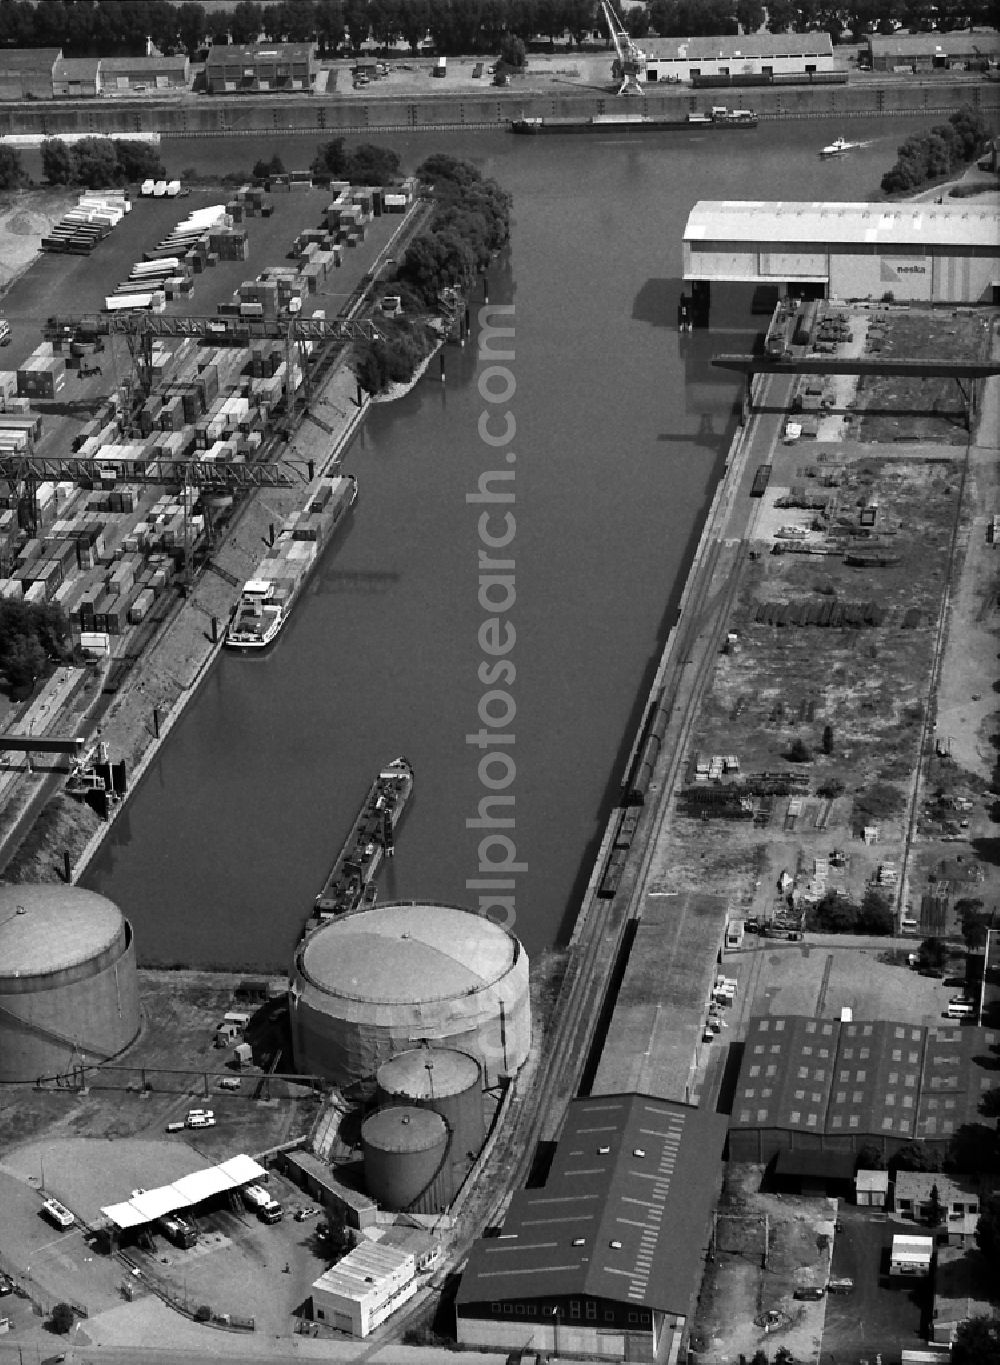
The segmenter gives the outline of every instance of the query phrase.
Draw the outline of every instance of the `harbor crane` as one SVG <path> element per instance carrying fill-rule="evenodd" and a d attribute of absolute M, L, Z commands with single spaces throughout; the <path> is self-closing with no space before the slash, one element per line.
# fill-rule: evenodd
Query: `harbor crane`
<path fill-rule="evenodd" d="M 621 96 L 641 96 L 643 92 L 640 83 L 645 77 L 647 61 L 646 54 L 638 47 L 616 14 L 609 0 L 601 0 L 601 7 L 616 53 L 612 69 L 615 80 L 622 81 L 617 93 Z"/>
<path fill-rule="evenodd" d="M 307 403 L 310 396 L 310 374 L 305 362 L 304 345 L 309 342 L 373 340 L 380 336 L 376 322 L 371 318 L 327 319 L 290 315 L 273 318 L 170 316 L 142 312 L 107 313 L 85 316 L 52 316 L 45 323 L 43 334 L 47 340 L 91 341 L 106 336 L 124 335 L 132 361 L 131 402 L 139 407 L 152 391 L 152 344 L 155 337 L 181 338 L 192 337 L 220 344 L 250 345 L 254 340 L 275 339 L 284 341 L 289 372 L 293 345 L 298 344 Z M 294 417 L 294 399 L 289 385 L 289 417 Z"/>

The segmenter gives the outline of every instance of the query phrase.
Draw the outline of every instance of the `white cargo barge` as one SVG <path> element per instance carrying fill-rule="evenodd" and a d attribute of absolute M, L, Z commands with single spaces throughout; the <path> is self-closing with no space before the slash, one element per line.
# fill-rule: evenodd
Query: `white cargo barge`
<path fill-rule="evenodd" d="M 224 638 L 225 646 L 241 650 L 261 650 L 270 645 L 277 637 L 290 615 L 298 596 L 319 560 L 326 545 L 357 499 L 357 481 L 354 475 L 322 477 L 317 481 L 305 510 L 289 518 L 282 526 L 268 555 L 252 579 L 246 582 Z"/>

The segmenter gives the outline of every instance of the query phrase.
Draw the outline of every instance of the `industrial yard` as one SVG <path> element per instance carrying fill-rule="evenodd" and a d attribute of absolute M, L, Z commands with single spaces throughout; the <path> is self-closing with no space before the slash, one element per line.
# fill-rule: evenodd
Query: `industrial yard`
<path fill-rule="evenodd" d="M 538 1285 L 458 1299 L 461 1340 L 502 1351 L 544 1297 L 604 1296 L 604 1353 L 655 1359 L 658 1331 L 676 1332 L 712 1362 L 775 1344 L 818 1360 L 829 1305 L 793 1295 L 826 1285 L 837 1257 L 837 1204 L 760 1190 L 764 1164 L 732 1163 L 708 1241 L 709 1267 L 697 1322 L 688 1319 L 691 1291 L 662 1324 L 660 1227 L 687 1216 L 686 1286 L 713 1199 L 743 1042 L 759 1016 L 801 1016 L 810 1028 L 886 1020 L 956 1050 L 973 1029 L 941 1028 L 952 988 L 946 978 L 915 974 L 908 954 L 928 935 L 959 935 L 962 899 L 996 900 L 991 781 L 995 690 L 995 378 L 978 386 L 976 412 L 952 380 L 830 374 L 757 378 L 654 692 L 666 719 L 656 742 L 637 746 L 643 776 L 613 815 L 568 960 L 536 974 L 514 933 L 450 905 L 367 900 L 306 934 L 283 979 L 137 970 L 131 924 L 110 901 L 57 880 L 91 852 L 121 791 L 87 809 L 60 792 L 0 887 L 0 1017 L 11 1019 L 0 1062 L 17 1104 L 0 1107 L 0 1188 L 6 1220 L 0 1262 L 46 1314 L 62 1298 L 92 1315 L 153 1295 L 190 1320 L 287 1339 L 305 1330 L 331 1343 L 401 1331 L 469 1256 L 473 1280 L 498 1252 L 537 1257 Z M 239 348 L 159 337 L 146 360 L 155 384 L 126 434 L 102 407 L 102 391 L 130 365 L 120 339 L 55 335 L 27 367 L 32 316 L 97 312 L 152 242 L 176 254 L 178 222 L 214 205 L 202 190 L 180 205 L 138 200 L 88 259 L 47 258 L 7 296 L 18 349 L 8 352 L 17 389 L 43 384 L 41 456 L 72 440 L 113 474 L 84 489 L 56 477 L 35 491 L 42 520 L 7 581 L 65 609 L 98 656 L 67 710 L 65 678 L 5 718 L 49 734 L 80 724 L 103 696 L 102 735 L 131 776 L 167 731 L 211 663 L 243 581 L 255 574 L 276 519 L 290 522 L 314 476 L 287 481 L 235 517 L 224 503 L 191 515 L 186 493 L 123 486 L 147 461 L 324 466 L 364 411 L 334 346 L 316 393 L 291 395 L 311 353 L 269 335 Z M 275 193 L 240 192 L 220 219 L 156 315 L 214 314 L 224 325 L 340 306 L 385 258 L 400 218 L 361 206 L 365 230 L 320 261 L 299 234 L 345 200 L 305 184 Z M 795 354 L 997 361 L 994 312 L 923 308 L 885 299 L 778 312 Z M 550 1176 L 532 1157 L 541 1132 L 553 1137 L 587 1067 L 569 1144 L 553 1143 L 551 1199 L 566 1201 L 560 1180 L 642 1181 L 643 1231 L 607 1238 L 601 1187 L 575 1213 L 581 1291 L 532 1239 Z M 572 1352 L 592 1327 L 544 1306 L 536 1346 Z M 577 1168 L 591 1113 L 631 1092 L 620 1128 Z M 9 809 L 24 812 L 63 781 L 46 772 L 7 774 Z M 587 1244 L 595 1235 L 631 1264 L 630 1301 L 611 1308 L 593 1275 L 627 1273 Z M 280 460 L 272 445 L 296 401 L 310 409 Z M 53 1236 L 44 1196 L 71 1210 L 66 1233 Z M 544 988 L 556 1015 L 546 1031 L 538 1006 Z M 202 576 L 184 584 L 191 545 Z M 273 267 L 298 236 L 295 265 Z"/>

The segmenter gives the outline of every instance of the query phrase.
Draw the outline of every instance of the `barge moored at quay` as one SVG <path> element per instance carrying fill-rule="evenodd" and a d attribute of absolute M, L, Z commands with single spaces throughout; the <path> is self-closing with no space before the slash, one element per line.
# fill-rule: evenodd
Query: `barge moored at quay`
<path fill-rule="evenodd" d="M 313 918 L 322 921 L 353 911 L 366 902 L 373 903 L 375 889 L 373 880 L 384 857 L 392 857 L 394 852 L 394 832 L 412 793 L 414 781 L 413 768 L 405 757 L 399 756 L 381 769 L 371 786 L 340 852 L 314 904 Z"/>
<path fill-rule="evenodd" d="M 538 117 L 524 116 L 510 121 L 509 128 L 513 134 L 527 136 L 564 133 L 597 133 L 610 131 L 651 132 L 670 130 L 688 130 L 705 128 L 720 129 L 734 128 L 749 129 L 757 127 L 759 119 L 756 113 L 749 109 L 733 109 L 717 106 L 706 113 L 691 112 L 684 118 L 662 117 L 635 112 L 619 112 L 582 117 L 570 116 Z"/>
<path fill-rule="evenodd" d="M 320 558 L 323 548 L 357 499 L 357 481 L 354 474 L 320 478 L 305 509 L 286 520 L 277 534 L 267 557 L 260 565 L 254 577 L 245 583 L 224 640 L 227 646 L 242 650 L 262 650 L 274 641 L 289 617 L 296 600 Z"/>

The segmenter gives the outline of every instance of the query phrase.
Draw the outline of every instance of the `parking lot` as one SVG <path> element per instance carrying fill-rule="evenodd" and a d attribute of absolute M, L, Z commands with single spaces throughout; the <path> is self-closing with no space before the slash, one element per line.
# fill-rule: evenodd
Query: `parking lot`
<path fill-rule="evenodd" d="M 925 1345 L 920 1335 L 921 1322 L 928 1306 L 929 1282 L 890 1278 L 887 1273 L 888 1252 L 894 1231 L 912 1235 L 921 1230 L 913 1224 L 895 1224 L 882 1213 L 841 1203 L 839 1218 L 841 1228 L 834 1241 L 831 1277 L 853 1279 L 855 1285 L 849 1294 L 828 1296 L 821 1365 L 841 1365 L 846 1360 L 870 1359 L 880 1353 L 884 1362 L 896 1360 L 901 1349 L 918 1349 Z"/>
<path fill-rule="evenodd" d="M 283 1205 L 281 1221 L 265 1225 L 237 1195 L 221 1195 L 183 1216 L 197 1227 L 198 1243 L 184 1250 L 153 1227 L 122 1235 L 121 1248 L 141 1272 L 130 1278 L 127 1267 L 86 1236 L 82 1222 L 98 1228 L 106 1221 L 100 1207 L 127 1200 L 134 1189 L 153 1189 L 210 1164 L 186 1144 L 154 1140 L 99 1141 L 82 1139 L 33 1144 L 6 1159 L 0 1171 L 0 1203 L 4 1210 L 3 1246 L 0 1267 L 47 1310 L 62 1298 L 81 1307 L 91 1316 L 121 1303 L 126 1294 L 141 1295 L 151 1284 L 190 1311 L 207 1304 L 214 1313 L 255 1320 L 257 1330 L 287 1336 L 293 1315 L 304 1310 L 312 1282 L 328 1266 L 330 1257 L 320 1243 L 318 1211 L 300 1221 L 294 1216 L 297 1209 L 315 1210 L 314 1203 L 276 1173 L 268 1177 L 267 1191 Z M 75 1212 L 79 1221 L 66 1231 L 57 1230 L 42 1214 L 43 1199 L 53 1194 Z M 14 1322 L 25 1330 L 37 1322 L 26 1299 L 14 1296 Z"/>

